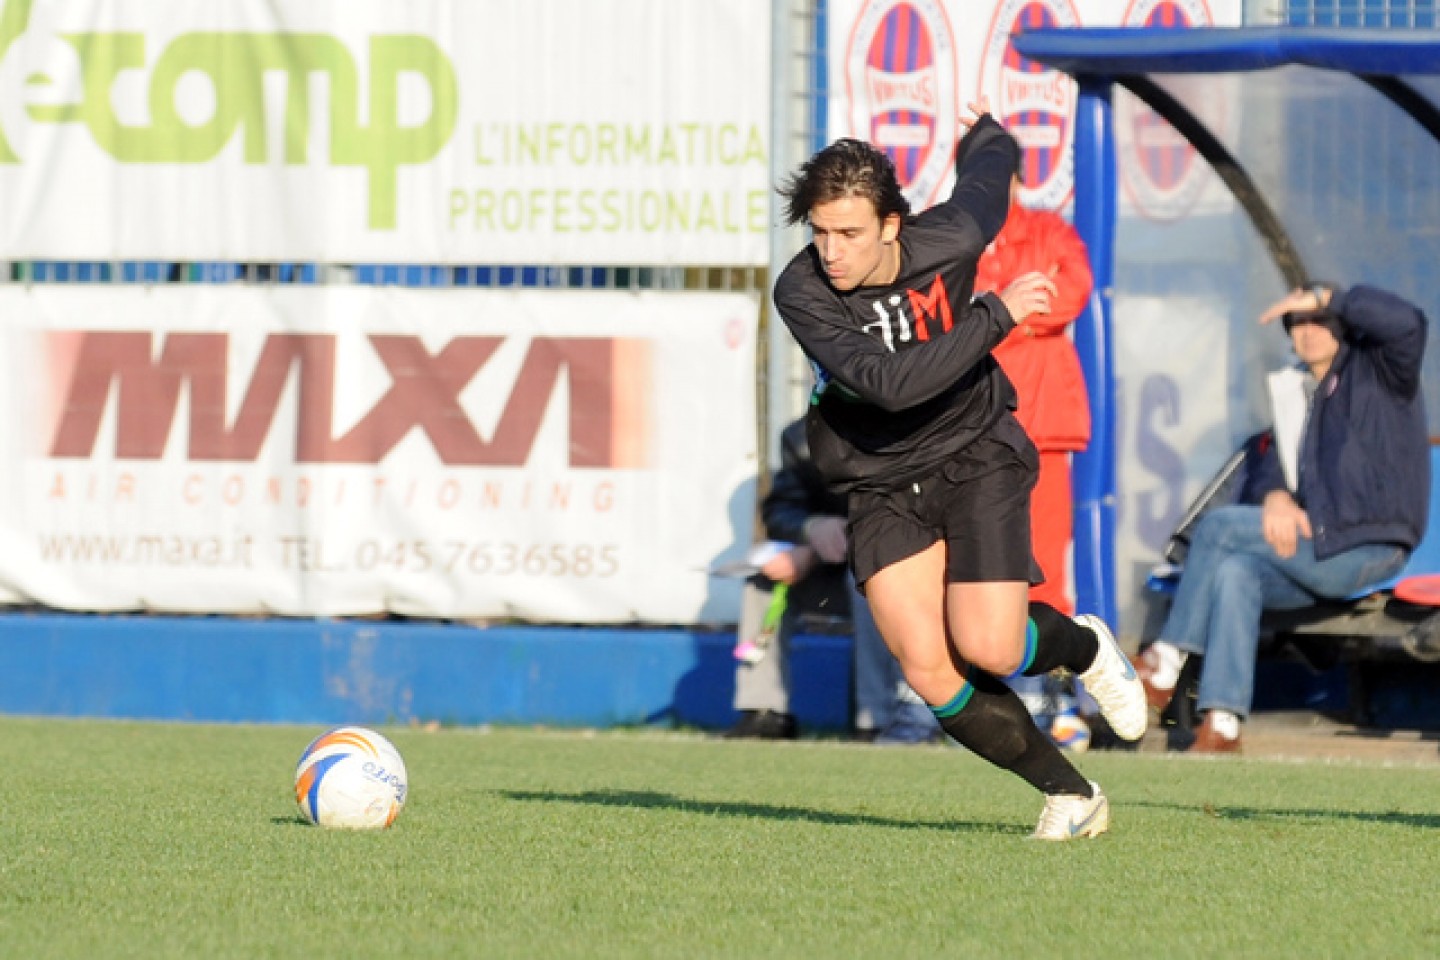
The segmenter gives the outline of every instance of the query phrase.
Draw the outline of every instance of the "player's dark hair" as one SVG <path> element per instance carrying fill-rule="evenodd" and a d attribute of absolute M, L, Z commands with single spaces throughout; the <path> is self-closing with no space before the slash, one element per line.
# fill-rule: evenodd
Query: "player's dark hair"
<path fill-rule="evenodd" d="M 779 192 L 786 200 L 785 221 L 791 225 L 805 222 L 815 206 L 850 197 L 870 199 L 881 221 L 892 214 L 906 216 L 911 208 L 901 189 L 892 161 L 884 152 L 865 142 L 845 137 L 819 151 L 801 166 L 798 172 L 780 187 Z"/>

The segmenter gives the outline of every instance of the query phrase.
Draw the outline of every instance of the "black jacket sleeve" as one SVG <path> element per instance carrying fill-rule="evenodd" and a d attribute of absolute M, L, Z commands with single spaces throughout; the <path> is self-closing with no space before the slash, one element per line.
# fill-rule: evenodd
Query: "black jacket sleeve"
<path fill-rule="evenodd" d="M 957 149 L 956 160 L 957 177 L 952 193 L 942 206 L 956 215 L 964 215 L 973 219 L 983 238 L 982 246 L 986 246 L 997 237 L 1009 212 L 1011 183 L 1018 166 L 1020 154 L 1017 142 L 990 114 L 984 114 L 962 139 Z"/>
<path fill-rule="evenodd" d="M 1246 498 L 1243 502 L 1255 505 L 1262 505 L 1266 496 L 1271 492 L 1288 489 L 1276 446 L 1273 442 L 1265 446 L 1246 467 L 1253 471 L 1244 488 Z"/>
<path fill-rule="evenodd" d="M 994 293 L 984 294 L 969 304 L 961 306 L 953 330 L 943 335 L 892 353 L 882 341 L 849 324 L 840 309 L 824 310 L 810 299 L 800 296 L 790 297 L 778 286 L 776 292 L 777 308 L 806 354 L 855 395 L 890 412 L 906 409 L 937 396 L 950 387 L 1001 343 L 1016 324 L 1003 303 Z"/>
<path fill-rule="evenodd" d="M 762 503 L 761 511 L 763 524 L 769 539 L 799 544 L 804 542 L 804 525 L 811 515 L 810 496 L 791 453 L 782 442 L 782 460 L 780 469 L 775 472 L 771 479 L 771 488 Z"/>
<path fill-rule="evenodd" d="M 1357 285 L 1334 295 L 1329 308 L 1342 318 L 1347 328 L 1346 338 L 1354 341 L 1357 347 L 1370 350 L 1382 379 L 1388 389 L 1404 399 L 1414 397 L 1421 387 L 1423 360 L 1427 328 L 1426 318 L 1418 308 L 1398 296 L 1370 286 Z"/>
<path fill-rule="evenodd" d="M 843 516 L 843 507 L 836 503 L 810 459 L 803 419 L 791 423 L 781 432 L 781 465 L 771 478 L 771 486 L 761 505 L 761 518 L 768 537 L 773 540 L 800 544 L 805 542 L 805 523 L 814 516 Z"/>

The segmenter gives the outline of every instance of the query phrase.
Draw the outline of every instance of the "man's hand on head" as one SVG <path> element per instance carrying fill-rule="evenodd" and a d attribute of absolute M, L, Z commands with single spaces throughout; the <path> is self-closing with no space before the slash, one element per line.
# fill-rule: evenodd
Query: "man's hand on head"
<path fill-rule="evenodd" d="M 1295 289 L 1263 311 L 1259 318 L 1259 324 L 1264 325 L 1274 322 L 1288 313 L 1311 313 L 1326 309 L 1331 301 L 1334 291 L 1322 284 L 1313 284 L 1308 287 Z"/>

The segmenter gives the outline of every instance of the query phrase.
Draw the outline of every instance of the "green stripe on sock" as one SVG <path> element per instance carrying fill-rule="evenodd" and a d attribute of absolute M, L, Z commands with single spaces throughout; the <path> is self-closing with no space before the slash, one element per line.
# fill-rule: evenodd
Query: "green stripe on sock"
<path fill-rule="evenodd" d="M 1012 680 L 1025 675 L 1026 671 L 1032 666 L 1036 653 L 1038 641 L 1038 627 L 1033 618 L 1027 620 L 1027 624 L 1025 640 L 1025 652 L 1021 663 L 1017 669 L 1003 679 Z"/>
<path fill-rule="evenodd" d="M 937 719 L 942 720 L 955 716 L 965 707 L 974 692 L 974 687 L 966 680 L 960 689 L 952 699 L 942 706 L 930 706 L 931 711 Z"/>

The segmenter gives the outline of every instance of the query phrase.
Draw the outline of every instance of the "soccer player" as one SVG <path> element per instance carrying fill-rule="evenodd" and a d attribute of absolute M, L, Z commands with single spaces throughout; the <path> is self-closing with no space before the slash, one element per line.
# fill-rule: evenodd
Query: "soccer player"
<path fill-rule="evenodd" d="M 1057 840 L 1097 836 L 1109 828 L 1109 804 L 1097 784 L 1083 777 L 1035 724 L 1020 699 L 1000 678 L 1042 674 L 1062 666 L 1078 673 L 1118 736 L 1135 741 L 1145 730 L 1147 711 L 1143 687 L 1104 623 L 1094 616 L 1066 617 L 1043 603 L 1028 603 L 1029 586 L 1042 579 L 1032 556 L 1028 499 L 1039 469 L 1036 450 L 1014 417 L 1015 391 L 990 353 L 1020 321 L 1048 309 L 1055 285 L 1041 273 L 1021 275 L 999 293 L 972 297 L 978 258 L 1004 224 L 1019 147 L 980 101 L 956 152 L 957 181 L 948 201 L 913 217 L 885 153 L 858 140 L 843 139 L 815 154 L 781 189 L 789 223 L 809 223 L 813 238 L 778 278 L 773 296 L 780 315 L 816 369 L 816 388 L 806 417 L 812 457 L 829 485 L 849 498 L 850 562 L 887 644 L 948 735 L 983 758 L 1025 779 L 1047 797 L 1034 839 Z"/>

